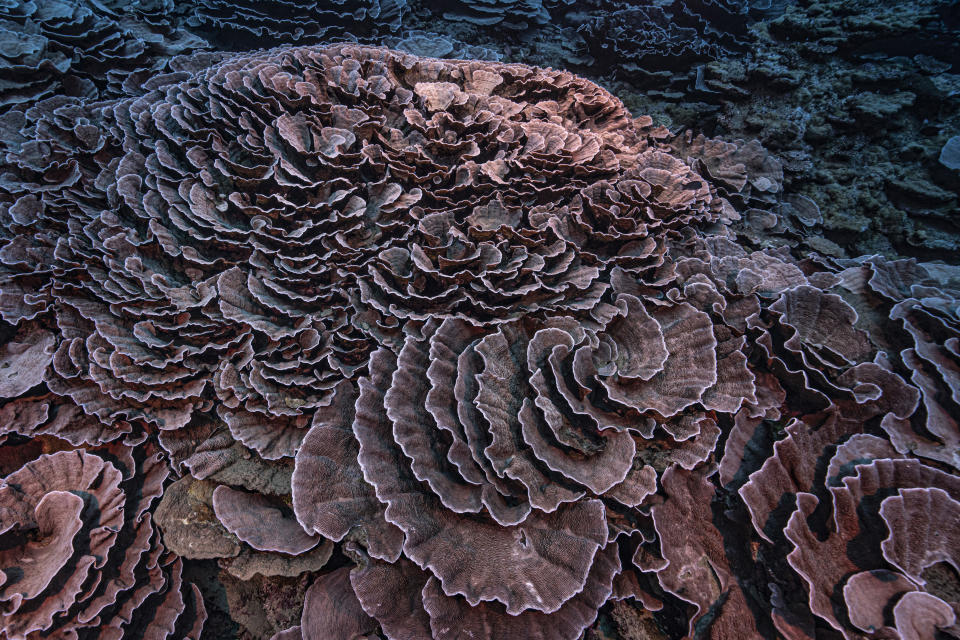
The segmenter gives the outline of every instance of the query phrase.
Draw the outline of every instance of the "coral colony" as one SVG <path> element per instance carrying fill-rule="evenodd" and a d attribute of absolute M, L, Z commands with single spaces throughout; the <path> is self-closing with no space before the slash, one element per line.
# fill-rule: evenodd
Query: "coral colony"
<path fill-rule="evenodd" d="M 195 0 L 191 3 L 72 0 L 6 1 L 0 13 L 0 640 L 63 638 L 390 640 L 878 639 L 939 640 L 960 637 L 960 274 L 947 222 L 937 223 L 939 260 L 893 251 L 897 230 L 875 236 L 892 251 L 864 253 L 823 229 L 834 212 L 791 181 L 798 174 L 758 140 L 666 127 L 579 73 L 518 63 L 481 33 L 533 38 L 565 20 L 581 21 L 567 54 L 645 86 L 669 72 L 693 79 L 693 95 L 719 92 L 703 65 L 748 51 L 751 40 L 793 21 L 809 3 L 480 1 L 423 4 L 392 0 Z M 929 212 L 957 204 L 960 137 L 944 127 L 922 157 L 945 201 L 915 198 Z M 955 9 L 924 9 L 949 29 Z M 950 65 L 927 56 L 921 62 L 947 76 Z"/>

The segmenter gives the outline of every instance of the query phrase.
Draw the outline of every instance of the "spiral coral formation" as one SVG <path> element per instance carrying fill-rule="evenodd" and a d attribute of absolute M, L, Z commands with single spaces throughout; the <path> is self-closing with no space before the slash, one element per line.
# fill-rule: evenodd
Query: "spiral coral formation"
<path fill-rule="evenodd" d="M 44 438 L 43 445 L 58 449 L 46 454 L 32 444 L 4 446 L 4 465 L 21 468 L 6 472 L 0 491 L 3 579 L 0 588 L 2 637 L 12 639 L 56 636 L 118 638 L 136 635 L 146 638 L 180 637 L 198 640 L 206 616 L 199 590 L 182 582 L 182 560 L 165 550 L 149 511 L 162 492 L 169 468 L 155 447 L 120 443 L 82 449 L 61 448 L 68 443 L 54 438 Z M 28 401 L 15 401 L 13 405 L 27 405 Z M 38 409 L 20 406 L 24 412 Z"/>
<path fill-rule="evenodd" d="M 444 61 L 354 45 L 273 50 L 249 55 L 179 57 L 138 96 L 87 106 L 56 97 L 22 113 L 2 166 L 0 314 L 10 328 L 0 358 L 16 375 L 0 380 L 6 434 L 17 447 L 57 447 L 11 466 L 0 490 L 4 566 L 35 566 L 4 575 L 4 637 L 107 621 L 199 630 L 203 603 L 182 587 L 179 562 L 159 544 L 150 516 L 153 501 L 167 486 L 155 515 L 168 548 L 187 558 L 215 558 L 241 582 L 322 571 L 337 544 L 356 564 L 320 573 L 294 596 L 304 603 L 301 619 L 257 632 L 279 638 L 349 637 L 381 631 L 387 638 L 578 638 L 606 603 L 632 599 L 653 612 L 671 636 L 812 638 L 829 626 L 848 638 L 875 631 L 925 639 L 956 627 L 957 597 L 948 587 L 957 559 L 960 374 L 960 276 L 912 261 L 793 259 L 786 251 L 751 251 L 737 244 L 731 224 L 745 216 L 773 215 L 783 173 L 759 146 L 675 137 L 646 118 L 633 118 L 613 95 L 572 73 L 488 62 Z M 107 553 L 126 554 L 121 575 L 95 578 Z M 156 444 L 181 478 L 169 485 Z M 136 598 L 140 584 L 153 584 L 156 596 Z"/>

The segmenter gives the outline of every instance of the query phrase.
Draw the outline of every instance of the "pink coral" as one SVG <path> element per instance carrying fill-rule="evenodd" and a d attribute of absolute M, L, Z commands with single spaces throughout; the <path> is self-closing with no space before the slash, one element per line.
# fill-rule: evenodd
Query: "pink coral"
<path fill-rule="evenodd" d="M 62 467 L 76 487 L 45 480 L 18 502 L 13 481 L 4 486 L 13 522 L 49 541 L 45 546 L 4 534 L 3 558 L 29 566 L 19 583 L 0 584 L 15 633 L 107 619 L 112 607 L 161 606 L 158 615 L 179 631 L 202 621 L 199 600 L 181 596 L 180 561 L 163 552 L 151 523 L 154 513 L 168 548 L 187 559 L 216 559 L 229 601 L 252 635 L 282 638 L 349 637 L 381 632 L 389 638 L 579 638 L 612 601 L 629 600 L 651 611 L 669 636 L 804 638 L 827 629 L 850 638 L 872 629 L 918 638 L 955 626 L 956 605 L 943 585 L 953 575 L 960 370 L 960 294 L 948 269 L 909 261 L 796 259 L 787 249 L 745 249 L 730 225 L 743 218 L 775 223 L 783 170 L 760 144 L 670 135 L 599 87 L 567 72 L 485 62 L 441 61 L 353 44 L 177 59 L 138 96 L 90 106 L 55 98 L 25 112 L 0 176 L 0 313 L 9 325 L 0 360 L 15 376 L 0 377 L 0 431 L 39 479 Z M 133 539 L 143 552 L 126 564 L 138 582 L 88 584 L 110 550 Z M 268 620 L 265 610 L 286 599 L 306 602 Z M 77 491 L 97 496 L 97 521 Z M 137 601 L 141 582 L 164 596 Z M 167 483 L 160 448 L 179 479 Z"/>
<path fill-rule="evenodd" d="M 166 638 L 169 634 L 198 639 L 205 618 L 204 605 L 197 588 L 181 581 L 182 561 L 165 550 L 149 512 L 162 491 L 168 470 L 160 455 L 149 447 L 137 451 L 129 445 L 117 444 L 88 449 L 70 449 L 66 442 L 47 437 L 47 445 L 64 449 L 34 457 L 24 454 L 22 467 L 6 475 L 0 487 L 0 521 L 3 535 L 0 557 L 4 570 L 0 586 L 2 636 L 11 640 L 51 634 L 74 635 L 96 629 L 103 638 L 119 638 L 134 634 L 147 638 Z M 4 454 L 20 458 L 21 449 L 10 447 Z"/>

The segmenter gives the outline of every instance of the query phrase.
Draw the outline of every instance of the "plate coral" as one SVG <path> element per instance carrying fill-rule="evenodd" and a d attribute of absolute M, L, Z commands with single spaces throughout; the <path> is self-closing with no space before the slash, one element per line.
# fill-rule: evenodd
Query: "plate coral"
<path fill-rule="evenodd" d="M 385 638 L 396 640 L 675 638 L 942 638 L 960 635 L 960 268 L 913 258 L 794 250 L 784 241 L 825 223 L 815 200 L 789 187 L 782 162 L 760 143 L 674 130 L 631 112 L 612 92 L 570 71 L 500 61 L 444 59 L 352 42 L 310 44 L 337 34 L 377 34 L 450 53 L 465 43 L 399 29 L 407 3 L 392 0 L 352 3 L 203 2 L 177 16 L 144 6 L 139 16 L 59 2 L 9 6 L 0 138 L 0 638 Z M 786 8 L 708 2 L 618 9 L 580 29 L 585 38 L 659 15 L 678 50 L 627 41 L 638 67 L 665 66 L 636 49 L 650 46 L 679 66 L 700 64 L 743 46 L 749 12 L 794 15 Z M 562 3 L 463 2 L 449 8 L 453 21 L 521 30 L 570 9 Z M 127 42 L 104 60 L 59 55 L 70 28 L 98 16 L 101 41 Z M 203 49 L 247 38 L 278 48 L 230 53 Z M 949 171 L 953 138 L 940 158 Z"/>

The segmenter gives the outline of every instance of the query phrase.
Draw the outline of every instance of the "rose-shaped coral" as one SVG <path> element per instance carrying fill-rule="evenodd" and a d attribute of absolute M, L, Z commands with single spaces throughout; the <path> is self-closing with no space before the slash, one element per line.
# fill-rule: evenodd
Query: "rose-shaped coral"
<path fill-rule="evenodd" d="M 891 262 L 875 257 L 841 263 L 836 276 L 820 273 L 823 290 L 806 285 L 788 289 L 769 307 L 773 321 L 760 342 L 772 368 L 794 390 L 795 406 L 824 409 L 789 421 L 765 462 L 746 479 L 742 467 L 749 468 L 747 438 L 757 443 L 766 427 L 762 417 L 739 419 L 723 462 L 742 466 L 739 474 L 721 471 L 732 488 L 738 488 L 758 536 L 772 545 L 760 547 L 760 560 L 769 566 L 783 562 L 795 572 L 772 577 L 770 601 L 774 626 L 785 635 L 811 638 L 824 623 L 849 638 L 872 633 L 901 638 L 934 638 L 942 630 L 955 634 L 957 603 L 953 591 L 958 560 L 952 550 L 951 538 L 957 516 L 957 477 L 944 467 L 956 463 L 956 426 L 940 403 L 950 404 L 950 389 L 957 292 L 947 271 L 934 281 L 925 267 L 908 260 Z M 805 591 L 805 602 L 787 599 L 785 593 Z"/>
<path fill-rule="evenodd" d="M 60 96 L 2 119 L 9 136 L 0 181 L 0 312 L 7 326 L 0 355 L 1 418 L 29 469 L 72 457 L 122 471 L 75 490 L 137 503 L 94 524 L 69 491 L 53 488 L 19 510 L 15 520 L 50 543 L 4 534 L 1 541 L 40 567 L 103 569 L 76 540 L 113 539 L 124 550 L 126 515 L 145 521 L 160 488 L 140 488 L 160 445 L 181 478 L 169 485 L 154 512 L 168 549 L 191 559 L 218 558 L 229 605 L 253 636 L 288 638 L 382 633 L 391 638 L 578 638 L 606 608 L 622 612 L 639 602 L 670 637 L 811 637 L 821 631 L 928 637 L 954 624 L 950 587 L 956 502 L 958 278 L 949 268 L 910 262 L 797 260 L 785 249 L 746 250 L 729 224 L 743 217 L 776 222 L 783 170 L 757 143 L 726 144 L 655 128 L 601 88 L 566 72 L 484 62 L 444 61 L 353 45 L 178 58 L 128 98 L 91 105 Z M 48 598 L 47 584 L 65 585 L 38 568 L 1 593 L 30 625 L 68 624 L 84 605 Z M 177 562 L 159 552 L 136 576 L 176 576 Z M 305 600 L 268 620 L 265 601 Z M 75 592 L 80 604 L 108 585 L 111 575 Z M 184 603 L 177 630 L 198 620 Z M 51 437 L 69 442 L 41 457 Z"/>
<path fill-rule="evenodd" d="M 182 561 L 165 550 L 149 511 L 161 493 L 169 469 L 155 449 L 118 444 L 89 449 L 65 449 L 39 455 L 29 444 L 4 444 L 4 464 L 23 463 L 22 467 L 6 474 L 0 487 L 0 561 L 4 572 L 0 582 L 1 636 L 9 640 L 55 635 L 78 637 L 95 631 L 103 638 L 142 637 L 180 637 L 198 639 L 206 616 L 199 590 L 182 582 Z M 43 441 L 52 448 L 64 447 L 66 442 L 48 437 Z"/>
<path fill-rule="evenodd" d="M 721 431 L 707 412 L 757 401 L 754 380 L 739 349 L 744 341 L 725 334 L 709 315 L 685 300 L 651 302 L 630 293 L 617 293 L 585 317 L 555 316 L 481 325 L 457 318 L 432 319 L 408 331 L 398 354 L 382 347 L 371 356 L 370 375 L 359 380 L 359 393 L 348 382 L 339 386 L 332 408 L 315 414 L 313 426 L 297 454 L 293 482 L 293 507 L 303 527 L 339 541 L 356 529 L 366 549 L 351 580 L 361 604 L 393 638 L 438 637 L 497 637 L 496 632 L 576 639 L 613 592 L 619 552 L 637 546 L 627 538 L 651 525 L 648 512 L 636 509 L 657 492 L 659 475 L 666 469 L 694 469 L 709 458 Z M 409 611 L 400 619 L 381 605 L 383 581 L 409 593 Z M 632 574 L 621 588 L 655 602 Z M 643 289 L 643 285 L 620 270 L 614 288 Z M 734 588 L 728 568 L 723 590 Z M 698 601 L 705 611 L 714 602 Z M 716 335 L 726 336 L 723 349 Z"/>
<path fill-rule="evenodd" d="M 678 567 L 694 552 L 677 550 L 671 531 L 687 517 L 682 496 L 690 492 L 703 510 L 714 492 L 696 468 L 709 459 L 721 430 L 708 412 L 763 405 L 744 354 L 743 294 L 732 296 L 726 325 L 719 306 L 704 305 L 709 292 L 720 299 L 717 283 L 703 277 L 663 295 L 617 266 L 612 295 L 584 317 L 555 315 L 484 326 L 456 318 L 432 319 L 407 334 L 398 354 L 382 348 L 371 357 L 370 376 L 361 378 L 359 394 L 346 383 L 338 389 L 337 409 L 318 414 L 298 454 L 293 479 L 294 509 L 305 528 L 339 541 L 356 529 L 367 548 L 351 581 L 364 610 L 379 620 L 390 637 L 429 637 L 426 620 L 435 637 L 461 637 L 455 618 L 480 637 L 497 637 L 492 630 L 576 639 L 610 595 L 639 597 L 653 608 L 658 600 L 642 585 L 639 570 L 656 573 L 661 588 L 699 606 L 691 625 L 720 599 L 731 599 L 719 629 L 737 626 L 746 606 L 716 532 L 704 532 L 700 553 L 709 553 L 724 577 L 718 590 L 691 595 L 696 579 Z M 401 620 L 381 607 L 380 580 L 409 591 L 409 614 Z M 648 510 L 660 479 L 679 493 L 674 502 Z M 606 564 L 621 551 L 634 553 L 634 568 Z M 674 559 L 670 569 L 651 554 Z M 646 549 L 658 533 L 660 551 Z M 768 256 L 767 264 L 787 265 Z"/>
<path fill-rule="evenodd" d="M 568 73 L 489 63 L 445 62 L 361 47 L 344 46 L 235 57 L 206 69 L 204 56 L 171 62 L 176 70 L 141 97 L 87 110 L 65 100 L 49 101 L 28 112 L 21 149 L 7 158 L 7 236 L 2 296 L 5 319 L 16 321 L 51 309 L 61 337 L 46 383 L 107 424 L 141 419 L 164 430 L 178 429 L 213 406 L 236 438 L 269 459 L 293 455 L 316 410 L 328 403 L 337 380 L 356 376 L 377 343 L 399 346 L 401 320 L 456 317 L 498 322 L 530 313 L 581 312 L 594 307 L 608 288 L 603 276 L 614 265 L 650 274 L 662 265 L 667 235 L 690 222 L 718 220 L 725 205 L 686 164 L 653 148 L 649 118 L 632 121 L 621 104 L 601 89 Z M 75 227 L 85 232 L 65 237 L 62 230 Z"/>

